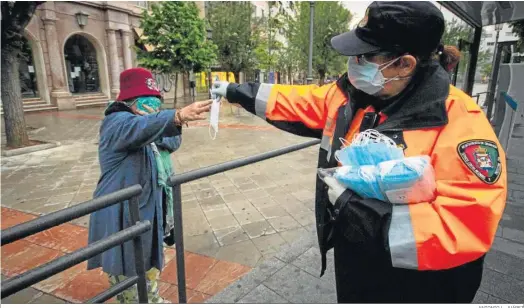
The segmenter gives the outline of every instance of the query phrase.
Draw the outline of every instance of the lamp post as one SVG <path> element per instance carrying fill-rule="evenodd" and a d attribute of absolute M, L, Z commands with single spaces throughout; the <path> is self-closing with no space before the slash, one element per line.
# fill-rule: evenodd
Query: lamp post
<path fill-rule="evenodd" d="M 208 90 L 209 99 L 211 99 L 212 98 L 211 93 L 212 83 L 211 68 L 210 66 L 208 76 L 208 80 L 209 92 Z M 207 40 L 211 41 L 212 39 L 212 29 L 207 29 Z"/>
<path fill-rule="evenodd" d="M 309 46 L 308 65 L 308 69 L 307 84 L 311 84 L 313 80 L 312 69 L 313 46 L 313 36 L 314 16 L 314 11 L 315 1 L 310 1 L 310 21 L 309 42 Z"/>
<path fill-rule="evenodd" d="M 86 26 L 88 22 L 88 16 L 90 15 L 84 12 L 81 11 L 75 14 L 77 22 L 77 23 L 82 29 Z"/>

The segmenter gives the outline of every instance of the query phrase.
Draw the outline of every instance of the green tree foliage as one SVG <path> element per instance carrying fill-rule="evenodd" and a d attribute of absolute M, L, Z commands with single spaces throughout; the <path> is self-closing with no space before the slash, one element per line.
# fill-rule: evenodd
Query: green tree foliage
<path fill-rule="evenodd" d="M 477 59 L 478 65 L 476 66 L 480 68 L 480 72 L 483 78 L 484 77 L 489 78 L 491 74 L 492 68 L 492 63 L 493 53 L 489 50 L 481 50 L 480 52 L 479 50 L 478 61 Z"/>
<path fill-rule="evenodd" d="M 302 59 L 301 51 L 292 44 L 290 43 L 283 46 L 279 46 L 272 61 L 272 63 L 278 71 L 288 78 L 287 83 L 291 84 L 293 79 L 294 74 L 298 72 L 300 68 L 299 66 Z M 274 28 L 279 30 L 286 42 L 290 42 L 293 34 L 294 18 L 297 13 L 297 2 L 289 1 L 285 4 L 281 1 L 275 1 L 273 5 L 278 9 L 275 18 L 276 20 Z M 285 79 L 280 81 L 285 82 Z"/>
<path fill-rule="evenodd" d="M 313 69 L 318 75 L 321 85 L 327 74 L 335 74 L 345 70 L 347 58 L 338 54 L 330 45 L 331 38 L 337 34 L 349 31 L 349 25 L 352 18 L 351 12 L 342 6 L 340 2 L 335 2 L 331 1 L 321 2 L 317 1 L 315 4 L 314 19 L 313 58 Z M 297 50 L 300 57 L 298 63 L 301 70 L 305 71 L 307 67 L 309 48 L 310 2 L 301 2 L 297 4 L 297 13 L 296 18 L 289 20 L 289 43 L 293 48 Z"/>
<path fill-rule="evenodd" d="M 193 69 L 197 71 L 208 69 L 216 59 L 217 47 L 211 42 L 206 39 L 207 34 L 205 21 L 199 17 L 199 10 L 194 2 L 168 1 L 152 5 L 150 12 L 144 10 L 141 26 L 144 32 L 139 40 L 140 44 L 153 46 L 154 50 L 150 51 L 137 50 L 139 64 L 156 72 L 172 74 L 178 72 L 187 72 Z"/>
<path fill-rule="evenodd" d="M 260 29 L 258 44 L 255 50 L 255 55 L 258 69 L 267 71 L 271 71 L 276 68 L 279 57 L 281 54 L 282 48 L 284 48 L 283 44 L 276 39 L 277 32 L 284 26 L 284 20 L 286 12 L 283 8 L 283 1 L 268 1 L 268 11 L 267 15 L 259 19 Z"/>
<path fill-rule="evenodd" d="M 519 37 L 519 43 L 518 41 L 519 46 L 520 46 L 524 45 L 524 20 L 518 20 L 520 21 L 515 21 L 510 23 L 510 24 L 512 27 L 512 32 Z"/>
<path fill-rule="evenodd" d="M 445 28 L 443 35 L 441 40 L 444 45 L 458 46 L 460 38 L 467 41 L 471 41 L 473 33 L 473 28 L 455 18 L 450 21 L 446 21 Z"/>
<path fill-rule="evenodd" d="M 250 2 L 243 1 L 227 2 L 229 1 L 209 2 L 208 18 L 212 30 L 213 42 L 218 46 L 218 61 L 224 70 L 234 73 L 236 80 L 239 80 L 239 73 L 242 71 L 250 71 L 256 66 L 256 49 L 260 44 L 262 25 L 262 20 L 253 17 L 254 9 Z"/>
<path fill-rule="evenodd" d="M 278 59 L 281 54 L 281 49 L 282 51 L 283 45 L 279 41 L 273 40 L 270 41 L 267 37 L 263 36 L 259 40 L 259 42 L 255 49 L 254 54 L 255 55 L 257 68 L 263 70 L 268 71 L 271 69 L 275 69 Z M 271 42 L 271 48 L 268 47 Z"/>
<path fill-rule="evenodd" d="M 459 47 L 459 41 L 462 40 L 469 42 L 473 41 L 472 40 L 473 32 L 473 28 L 461 21 L 455 18 L 450 21 L 446 20 L 445 29 L 441 41 L 445 45 L 449 45 Z M 464 51 L 462 51 L 463 55 L 460 62 L 458 66 L 458 73 L 459 79 L 463 79 L 467 65 L 467 58 L 464 57 Z"/>

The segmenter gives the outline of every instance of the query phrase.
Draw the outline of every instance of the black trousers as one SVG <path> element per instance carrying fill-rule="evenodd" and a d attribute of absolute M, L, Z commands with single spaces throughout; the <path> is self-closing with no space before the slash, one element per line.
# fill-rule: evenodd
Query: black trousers
<path fill-rule="evenodd" d="M 391 266 L 390 262 L 384 262 L 384 258 L 379 258 L 361 252 L 366 250 L 357 244 L 351 243 L 340 236 L 335 242 L 334 252 L 337 299 L 339 303 L 471 303 L 480 285 L 482 274 L 484 257 L 456 268 L 436 271 L 420 271 L 395 268 Z"/>

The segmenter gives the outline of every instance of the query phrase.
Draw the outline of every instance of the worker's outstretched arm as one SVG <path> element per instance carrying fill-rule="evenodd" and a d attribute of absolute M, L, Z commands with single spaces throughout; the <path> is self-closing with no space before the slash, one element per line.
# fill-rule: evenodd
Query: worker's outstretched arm
<path fill-rule="evenodd" d="M 227 92 L 226 97 L 229 102 L 239 104 L 248 111 L 258 116 L 278 128 L 297 135 L 318 138 L 322 138 L 322 131 L 325 125 L 327 114 L 326 100 L 329 92 L 335 89 L 335 85 L 331 84 L 320 87 L 313 85 L 286 85 L 255 83 L 248 83 L 240 84 L 232 83 L 227 86 Z"/>

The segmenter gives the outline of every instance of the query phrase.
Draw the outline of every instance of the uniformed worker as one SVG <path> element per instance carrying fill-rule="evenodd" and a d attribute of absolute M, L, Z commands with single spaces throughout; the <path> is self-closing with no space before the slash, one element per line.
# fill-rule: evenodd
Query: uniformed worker
<path fill-rule="evenodd" d="M 506 201 L 506 176 L 505 155 L 487 118 L 470 97 L 450 84 L 448 75 L 435 58 L 444 51 L 440 42 L 445 25 L 442 13 L 431 2 L 373 2 L 368 8 L 366 15 L 355 30 L 334 37 L 331 41 L 333 48 L 348 57 L 348 72 L 334 83 L 322 86 L 294 86 L 251 83 L 239 84 L 219 82 L 214 85 L 213 93 L 226 97 L 280 129 L 299 135 L 321 139 L 318 167 L 325 168 L 338 166 L 333 153 L 341 147 L 339 137 L 350 141 L 355 133 L 372 128 L 392 138 L 405 152 L 405 156 L 430 155 L 435 172 L 437 195 L 435 201 L 416 204 L 394 205 L 374 199 L 365 199 L 342 187 L 332 178 L 318 179 L 316 186 L 316 218 L 318 238 L 322 259 L 321 276 L 326 269 L 326 252 L 334 247 L 335 273 L 338 302 L 347 303 L 377 302 L 464 303 L 472 301 L 481 282 L 484 255 L 491 247 Z"/>

